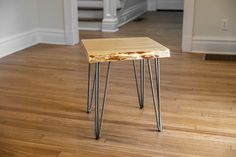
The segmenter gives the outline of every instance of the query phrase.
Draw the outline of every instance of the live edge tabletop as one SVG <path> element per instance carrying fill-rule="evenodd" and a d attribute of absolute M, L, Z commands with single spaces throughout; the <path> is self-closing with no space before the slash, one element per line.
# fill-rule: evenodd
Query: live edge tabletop
<path fill-rule="evenodd" d="M 88 39 L 82 40 L 82 42 L 87 52 L 88 59 L 89 63 L 105 62 L 109 62 L 125 60 L 137 60 L 146 59 L 163 58 L 170 57 L 170 50 L 159 43 L 147 37 L 137 37 L 135 38 L 116 38 L 94 39 Z"/>

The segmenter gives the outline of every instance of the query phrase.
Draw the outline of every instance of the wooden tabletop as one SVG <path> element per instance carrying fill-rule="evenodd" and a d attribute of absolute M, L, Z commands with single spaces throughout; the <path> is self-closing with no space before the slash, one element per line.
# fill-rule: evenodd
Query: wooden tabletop
<path fill-rule="evenodd" d="M 159 58 L 163 58 L 170 57 L 170 50 L 159 43 L 147 37 L 138 37 L 134 38 L 118 38 L 96 39 L 88 39 L 82 40 L 82 42 L 86 50 L 88 58 L 89 63 L 106 62 L 116 61 L 127 60 L 135 60 L 146 59 Z"/>

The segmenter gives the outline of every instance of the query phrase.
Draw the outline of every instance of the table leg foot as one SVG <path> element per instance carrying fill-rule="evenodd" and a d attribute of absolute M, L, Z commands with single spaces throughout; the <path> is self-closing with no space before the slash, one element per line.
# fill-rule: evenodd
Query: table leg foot
<path fill-rule="evenodd" d="M 108 89 L 108 85 L 110 76 L 110 70 L 111 64 L 109 61 L 108 65 L 107 74 L 106 78 L 104 94 L 102 106 L 101 114 L 99 114 L 100 94 L 100 63 L 96 63 L 95 68 L 95 78 L 94 82 L 95 100 L 95 135 L 96 139 L 99 139 L 101 135 L 102 126 L 103 122 L 104 112 L 106 101 L 107 93 Z"/>
<path fill-rule="evenodd" d="M 154 85 L 153 81 L 152 70 L 150 62 L 150 60 L 147 61 L 148 65 L 149 77 L 150 81 L 151 89 L 153 100 L 155 114 L 157 126 L 158 133 L 159 132 L 163 131 L 162 130 L 161 113 L 160 95 L 160 63 L 159 59 L 155 59 L 155 72 L 156 82 L 157 94 L 157 98 L 154 90 Z"/>
<path fill-rule="evenodd" d="M 145 91 L 145 60 L 140 60 L 140 76 L 139 74 L 140 78 L 138 82 L 137 71 L 135 60 L 134 62 L 133 60 L 134 75 L 136 86 L 138 96 L 138 100 L 140 108 L 141 109 L 145 108 L 144 107 Z"/>

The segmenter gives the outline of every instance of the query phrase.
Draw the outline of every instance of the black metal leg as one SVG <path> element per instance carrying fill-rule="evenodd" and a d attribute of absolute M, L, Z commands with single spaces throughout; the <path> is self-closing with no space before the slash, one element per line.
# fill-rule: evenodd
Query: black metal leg
<path fill-rule="evenodd" d="M 105 107 L 107 94 L 109 81 L 110 79 L 110 68 L 111 64 L 109 61 L 108 66 L 107 73 L 105 85 L 104 94 L 102 108 L 101 116 L 100 121 L 100 131 L 102 128 L 104 114 L 104 111 Z"/>
<path fill-rule="evenodd" d="M 141 100 L 140 107 L 142 110 L 143 106 L 143 79 L 142 81 L 143 77 L 143 62 L 144 61 L 140 60 L 140 90 Z"/>
<path fill-rule="evenodd" d="M 143 64 L 142 69 L 143 67 L 142 81 L 142 95 L 143 99 L 142 100 L 142 104 L 141 108 L 145 107 L 144 106 L 145 92 L 145 60 L 142 60 L 143 63 L 141 64 Z"/>
<path fill-rule="evenodd" d="M 91 109 L 90 105 L 90 101 L 91 93 L 90 95 L 91 91 L 90 93 L 91 78 L 91 64 L 89 64 L 88 67 L 88 87 L 87 100 L 87 113 L 90 113 Z"/>
<path fill-rule="evenodd" d="M 156 80 L 157 90 L 158 104 L 157 108 L 158 106 L 158 131 L 162 131 L 163 128 L 162 127 L 161 112 L 161 105 L 160 90 L 160 59 L 155 59 L 155 66 Z"/>
<path fill-rule="evenodd" d="M 135 79 L 137 92 L 139 105 L 141 105 L 141 101 L 140 90 L 137 77 L 136 66 L 135 61 L 133 61 L 134 73 L 134 77 Z"/>
<path fill-rule="evenodd" d="M 94 93 L 95 88 L 96 74 L 96 69 L 95 72 L 93 81 L 92 92 L 90 88 L 92 87 L 90 87 L 91 85 L 91 64 L 89 64 L 88 73 L 88 88 L 87 103 L 87 113 L 91 113 L 92 109 L 92 105 Z"/>
<path fill-rule="evenodd" d="M 89 114 L 91 112 L 93 97 L 95 95 L 94 100 L 95 98 L 95 133 L 96 139 L 99 139 L 101 135 L 101 131 L 103 122 L 104 112 L 106 101 L 108 87 L 110 76 L 110 68 L 111 64 L 109 61 L 108 65 L 107 74 L 106 78 L 105 85 L 103 100 L 101 114 L 99 114 L 100 90 L 100 63 L 96 63 L 95 66 L 95 71 L 92 89 L 92 92 L 91 89 L 91 66 L 89 63 L 88 82 L 88 87 L 87 110 Z M 158 131 L 162 131 L 161 110 L 160 89 L 160 61 L 159 59 L 155 59 L 155 70 L 157 94 L 157 97 L 155 94 L 155 87 L 154 87 L 152 71 L 150 60 L 148 58 L 147 62 L 148 68 L 151 87 L 152 96 L 153 98 L 154 108 Z M 136 83 L 138 97 L 140 108 L 144 108 L 145 87 L 145 60 L 141 60 L 143 61 L 140 61 L 140 85 L 138 82 L 136 68 L 135 61 L 133 61 L 134 71 L 134 75 Z"/>
<path fill-rule="evenodd" d="M 162 131 L 161 116 L 160 99 L 160 72 L 159 59 L 155 59 L 155 72 L 156 78 L 157 94 L 157 99 L 156 97 L 154 89 L 154 85 L 153 81 L 152 70 L 150 62 L 150 60 L 147 61 L 148 65 L 149 74 L 151 89 L 153 100 L 155 114 L 157 126 L 157 128 L 159 132 Z M 158 102 L 157 104 L 156 102 L 156 98 Z"/>
<path fill-rule="evenodd" d="M 99 121 L 99 105 L 100 91 L 99 93 L 100 89 L 100 63 L 96 63 L 95 68 L 96 74 L 95 89 L 95 135 L 97 140 L 100 136 Z"/>
<path fill-rule="evenodd" d="M 140 60 L 140 83 L 138 83 L 137 74 L 137 70 L 136 65 L 134 60 L 133 62 L 134 72 L 134 76 L 136 84 L 137 91 L 139 104 L 141 109 L 144 107 L 145 89 L 145 60 Z"/>
<path fill-rule="evenodd" d="M 108 89 L 108 85 L 110 76 L 110 68 L 111 64 L 109 61 L 108 66 L 106 79 L 105 86 L 104 95 L 103 99 L 102 108 L 101 114 L 99 114 L 99 109 L 100 95 L 100 63 L 96 63 L 95 66 L 95 71 L 93 83 L 92 91 L 90 90 L 91 82 L 91 66 L 89 65 L 88 85 L 88 97 L 87 101 L 88 109 L 88 113 L 92 112 L 91 111 L 93 96 L 94 95 L 95 95 L 94 100 L 95 98 L 95 133 L 96 139 L 99 139 L 101 134 L 102 124 L 103 122 L 104 112 L 106 101 L 107 93 Z"/>

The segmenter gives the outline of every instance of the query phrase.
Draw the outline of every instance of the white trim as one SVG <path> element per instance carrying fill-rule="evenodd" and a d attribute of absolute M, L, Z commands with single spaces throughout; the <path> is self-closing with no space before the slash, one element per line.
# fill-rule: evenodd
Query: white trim
<path fill-rule="evenodd" d="M 193 41 L 204 41 L 202 40 L 207 41 L 211 41 L 226 42 L 236 42 L 236 37 L 227 37 L 217 36 L 219 37 L 215 36 L 209 37 L 210 36 L 205 37 L 207 36 L 194 36 L 193 39 Z"/>
<path fill-rule="evenodd" d="M 104 32 L 115 32 L 119 30 L 118 26 L 117 9 L 117 1 L 115 0 L 103 0 L 103 13 L 102 30 Z"/>
<path fill-rule="evenodd" d="M 39 40 L 38 35 L 38 31 L 35 29 L 30 31 L 18 34 L 10 37 L 4 38 L 0 40 L 0 58 L 4 57 L 13 53 L 24 49 L 34 45 L 38 44 Z"/>
<path fill-rule="evenodd" d="M 65 43 L 68 45 L 74 45 L 78 43 L 79 43 L 79 38 L 78 21 L 78 13 L 77 8 L 78 4 L 78 0 L 64 0 L 64 16 L 65 38 Z"/>
<path fill-rule="evenodd" d="M 118 25 L 118 19 L 116 18 L 112 19 L 103 19 L 102 24 L 102 32 L 117 32 L 119 30 Z"/>
<path fill-rule="evenodd" d="M 228 37 L 210 37 L 198 36 L 194 36 L 192 42 L 192 50 L 190 51 L 207 52 L 216 52 L 224 54 L 228 52 L 232 53 L 236 53 L 236 38 Z"/>
<path fill-rule="evenodd" d="M 11 36 L 6 38 L 0 39 L 0 58 L 11 54 L 24 49 L 30 47 L 39 43 L 55 44 L 66 45 L 73 45 L 78 43 L 79 42 L 78 21 L 77 4 L 77 0 L 64 0 L 64 29 L 62 30 L 53 29 L 41 28 L 35 29 L 25 32 Z"/>
<path fill-rule="evenodd" d="M 236 52 L 227 52 L 221 51 L 223 52 L 219 51 L 192 51 L 189 53 L 193 53 L 204 54 L 210 54 L 223 55 L 236 55 Z"/>
<path fill-rule="evenodd" d="M 143 14 L 147 11 L 147 3 L 145 2 L 141 3 L 139 3 L 131 7 L 126 10 L 124 10 L 120 16 L 119 14 L 119 22 L 118 27 L 119 27 L 135 19 Z"/>
<path fill-rule="evenodd" d="M 194 18 L 194 14 L 195 0 L 185 0 L 184 3 L 184 14 L 183 27 L 183 31 L 182 46 L 182 50 L 183 52 L 187 52 L 192 51 L 192 40 L 193 34 Z"/>
<path fill-rule="evenodd" d="M 157 0 L 147 0 L 147 10 L 150 11 L 156 11 L 157 9 Z"/>
<path fill-rule="evenodd" d="M 0 42 L 0 58 L 1 58 L 19 51 L 37 44 L 40 43 L 55 44 L 59 45 L 63 45 L 67 44 L 65 40 L 65 35 L 64 30 L 49 29 L 45 29 L 44 28 L 40 29 L 34 29 L 30 31 L 25 32 L 15 35 L 5 38 L 1 39 Z"/>
<path fill-rule="evenodd" d="M 66 42 L 64 30 L 51 29 L 47 29 L 41 28 L 43 29 L 39 29 L 38 32 L 39 43 L 53 44 L 58 45 L 68 45 L 67 40 Z"/>

